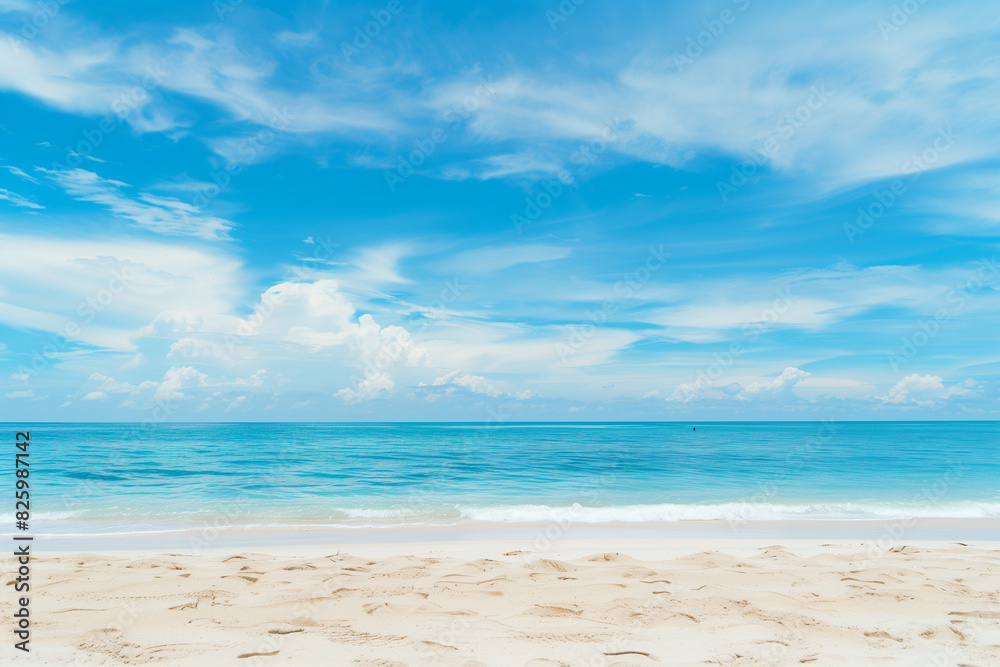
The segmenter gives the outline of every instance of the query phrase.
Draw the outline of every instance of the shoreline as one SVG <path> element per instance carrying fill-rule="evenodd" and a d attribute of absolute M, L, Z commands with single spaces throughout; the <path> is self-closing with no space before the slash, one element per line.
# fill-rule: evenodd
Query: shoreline
<path fill-rule="evenodd" d="M 338 556 L 378 559 L 400 557 L 508 560 L 512 562 L 529 563 L 547 559 L 578 560 L 604 553 L 619 553 L 640 561 L 670 560 L 710 553 L 739 557 L 749 557 L 776 547 L 796 557 L 811 558 L 820 555 L 852 556 L 851 567 L 874 567 L 883 557 L 911 549 L 927 552 L 958 550 L 993 552 L 1000 565 L 1000 538 L 994 536 L 993 540 L 971 540 L 967 541 L 904 539 L 885 548 L 876 548 L 873 542 L 860 539 L 842 539 L 788 538 L 782 539 L 734 538 L 620 537 L 607 542 L 605 538 L 570 537 L 554 541 L 549 546 L 538 548 L 521 540 L 501 539 L 485 539 L 283 544 L 279 543 L 215 546 L 197 549 L 127 548 L 100 548 L 80 550 L 40 550 L 34 545 L 34 557 L 38 560 L 56 561 L 81 557 L 98 557 L 117 560 L 178 557 L 211 560 L 240 554 L 279 559 L 317 559 Z"/>
<path fill-rule="evenodd" d="M 105 533 L 35 534 L 35 547 L 38 552 L 67 552 L 133 550 L 168 550 L 192 553 L 217 549 L 231 549 L 375 544 L 454 543 L 484 541 L 522 542 L 523 548 L 548 549 L 554 544 L 573 539 L 631 539 L 769 541 L 810 540 L 892 543 L 901 541 L 948 542 L 1000 542 L 1000 519 L 990 518 L 922 518 L 912 519 L 855 521 L 801 520 L 751 521 L 734 522 L 722 520 L 643 523 L 614 523 L 594 524 L 549 522 L 527 523 L 468 523 L 448 525 L 399 525 L 384 527 L 319 527 L 315 526 L 259 527 L 214 524 L 161 531 L 110 531 Z"/>

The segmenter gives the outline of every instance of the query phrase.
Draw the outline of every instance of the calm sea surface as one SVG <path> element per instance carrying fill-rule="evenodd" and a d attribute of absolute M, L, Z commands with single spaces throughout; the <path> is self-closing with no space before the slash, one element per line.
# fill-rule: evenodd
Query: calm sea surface
<path fill-rule="evenodd" d="M 754 423 L 464 424 L 124 424 L 42 424 L 9 426 L 11 442 L 15 430 L 31 430 L 32 530 L 38 533 L 97 533 L 127 528 L 141 530 L 197 524 L 367 526 L 568 520 L 585 523 L 664 521 L 702 519 L 863 519 L 909 517 L 1000 517 L 1000 422 L 877 423 Z"/>

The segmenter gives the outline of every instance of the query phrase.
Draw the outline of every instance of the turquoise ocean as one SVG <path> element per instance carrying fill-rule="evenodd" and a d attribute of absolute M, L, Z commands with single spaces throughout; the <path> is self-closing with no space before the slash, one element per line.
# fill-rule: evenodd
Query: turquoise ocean
<path fill-rule="evenodd" d="M 41 534 L 103 534 L 184 529 L 206 525 L 229 527 L 348 527 L 566 521 L 587 524 L 704 520 L 852 520 L 933 517 L 1000 518 L 1000 422 L 888 422 L 672 423 L 387 423 L 383 424 L 251 423 L 227 424 L 10 424 L 10 430 L 31 432 L 32 531 Z"/>

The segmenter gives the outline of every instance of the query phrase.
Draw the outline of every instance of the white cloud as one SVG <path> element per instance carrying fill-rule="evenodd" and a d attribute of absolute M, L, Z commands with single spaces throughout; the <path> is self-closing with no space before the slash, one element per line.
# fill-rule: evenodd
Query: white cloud
<path fill-rule="evenodd" d="M 267 371 L 263 369 L 260 369 L 247 378 L 239 378 L 235 380 L 235 384 L 250 387 L 258 388 L 263 386 L 267 375 Z"/>
<path fill-rule="evenodd" d="M 353 403 L 384 397 L 389 395 L 393 392 L 395 385 L 386 373 L 382 372 L 377 372 L 368 376 L 358 383 L 356 389 L 345 388 L 333 394 L 334 397 L 342 398 L 349 403 Z"/>
<path fill-rule="evenodd" d="M 125 94 L 129 86 L 123 81 L 119 83 L 111 82 L 99 73 L 102 68 L 117 65 L 123 69 L 127 65 L 117 60 L 116 48 L 111 41 L 89 37 L 83 40 L 69 39 L 51 49 L 41 45 L 41 40 L 22 41 L 15 38 L 0 40 L 0 60 L 4 65 L 0 70 L 0 90 L 14 90 L 33 97 L 62 110 L 87 114 L 110 113 L 113 100 Z M 50 25 L 45 37 L 55 28 Z"/>
<path fill-rule="evenodd" d="M 699 400 L 708 387 L 700 386 L 698 383 L 692 382 L 678 384 L 673 390 L 670 396 L 665 398 L 666 401 L 688 403 Z M 643 398 L 651 398 L 660 396 L 659 391 L 652 391 L 643 396 Z"/>
<path fill-rule="evenodd" d="M 537 177 L 550 174 L 557 174 L 564 170 L 564 165 L 558 161 L 541 157 L 533 153 L 526 152 L 491 156 L 461 164 L 448 166 L 441 170 L 442 177 L 446 179 L 459 180 L 470 178 L 475 178 L 479 180 L 486 180 L 520 176 L 526 176 Z"/>
<path fill-rule="evenodd" d="M 127 393 L 135 395 L 144 390 L 152 389 L 158 386 L 156 382 L 150 381 L 144 381 L 137 385 L 134 385 L 127 382 L 121 382 L 100 373 L 92 373 L 88 379 L 87 384 L 94 388 L 94 393 L 106 394 L 107 393 Z"/>
<path fill-rule="evenodd" d="M 117 407 L 150 407 L 154 405 L 153 401 L 161 402 L 182 401 L 198 397 L 213 389 L 246 391 L 248 389 L 261 389 L 265 384 L 268 372 L 262 369 L 245 378 L 236 378 L 232 380 L 212 380 L 208 375 L 188 366 L 174 366 L 167 369 L 161 381 L 144 380 L 136 384 L 125 381 L 119 381 L 100 373 L 91 373 L 80 392 L 69 397 L 70 399 L 81 398 L 86 401 L 103 400 L 114 394 L 125 394 L 128 398 Z M 223 391 L 216 391 L 205 397 L 200 409 L 206 408 L 213 399 L 222 396 Z M 234 399 L 223 396 L 222 400 L 228 403 Z"/>
<path fill-rule="evenodd" d="M 280 32 L 276 35 L 276 39 L 281 42 L 290 46 L 300 47 L 312 44 L 316 42 L 317 35 L 317 31 L 297 32 L 289 30 L 285 30 Z"/>
<path fill-rule="evenodd" d="M 28 199 L 23 196 L 0 187 L 0 200 L 8 201 L 15 206 L 33 209 L 37 210 L 44 209 L 44 206 L 38 204 Z"/>
<path fill-rule="evenodd" d="M 947 388 L 943 384 L 942 378 L 938 376 L 912 374 L 903 378 L 893 386 L 885 396 L 876 396 L 883 404 L 910 405 L 925 407 L 930 407 L 953 398 L 967 398 L 977 396 L 975 380 L 969 379 Z"/>
<path fill-rule="evenodd" d="M 224 347 L 212 341 L 193 338 L 181 338 L 171 344 L 167 357 L 169 359 L 183 359 L 215 362 L 220 361 L 226 361 L 230 358 Z"/>
<path fill-rule="evenodd" d="M 416 365 L 424 357 L 425 351 L 417 346 L 406 329 L 398 326 L 380 327 L 370 314 L 363 314 L 354 322 L 355 308 L 339 290 L 337 281 L 326 279 L 310 283 L 285 282 L 271 288 L 262 296 L 262 302 L 275 302 L 274 311 L 257 326 L 258 332 L 273 332 L 282 335 L 282 339 L 317 351 L 343 346 L 355 351 L 363 364 L 379 367 L 402 361 L 409 365 Z"/>
<path fill-rule="evenodd" d="M 507 393 L 502 391 L 491 384 L 485 377 L 469 374 L 461 374 L 457 371 L 453 371 L 445 375 L 437 378 L 432 382 L 432 386 L 451 386 L 462 387 L 473 393 L 484 394 L 491 397 L 498 397 L 508 395 Z"/>
<path fill-rule="evenodd" d="M 166 235 L 191 236 L 212 240 L 229 238 L 227 232 L 234 226 L 230 221 L 204 214 L 194 205 L 175 198 L 142 193 L 132 197 L 126 196 L 122 190 L 129 185 L 119 181 L 102 178 L 95 173 L 81 169 L 59 170 L 50 170 L 38 167 L 38 169 L 75 199 L 92 202 L 108 208 L 114 215 L 134 222 L 136 226 Z"/>
<path fill-rule="evenodd" d="M 795 367 L 787 367 L 778 377 L 768 382 L 755 382 L 747 385 L 737 396 L 745 399 L 771 397 L 789 397 L 793 395 L 792 391 L 796 384 L 812 375 Z"/>
<path fill-rule="evenodd" d="M 528 263 L 540 263 L 569 257 L 572 251 L 569 247 L 537 243 L 533 244 L 508 244 L 478 248 L 460 253 L 445 261 L 445 265 L 449 270 L 463 274 L 476 273 L 492 273 L 513 266 Z"/>
<path fill-rule="evenodd" d="M 125 117 L 140 131 L 169 131 L 183 124 L 171 116 L 168 104 L 148 92 L 155 89 L 169 90 L 221 108 L 237 121 L 247 121 L 288 133 L 381 130 L 397 127 L 394 115 L 382 105 L 364 104 L 346 72 L 337 86 L 318 86 L 313 90 L 292 91 L 283 85 L 277 62 L 257 48 L 237 43 L 223 28 L 200 33 L 190 29 L 177 29 L 168 40 L 136 46 L 119 38 L 94 37 L 88 29 L 86 38 L 80 38 L 77 25 L 71 33 L 51 23 L 33 41 L 10 39 L 0 40 L 0 62 L 6 63 L 0 74 L 0 90 L 15 90 L 65 111 L 89 115 L 111 112 L 118 105 L 127 104 L 129 113 Z M 284 44 L 309 44 L 306 35 L 284 31 Z M 136 99 L 136 87 L 147 93 Z"/>
<path fill-rule="evenodd" d="M 229 412 L 234 410 L 241 406 L 245 402 L 247 398 L 245 395 L 241 395 L 232 399 L 222 399 L 229 403 L 223 412 Z"/>
<path fill-rule="evenodd" d="M 195 388 L 207 386 L 207 376 L 191 367 L 171 367 L 166 373 L 163 380 L 156 389 L 154 396 L 155 400 L 166 401 L 183 400 L 190 397 L 183 392 Z"/>
<path fill-rule="evenodd" d="M 364 248 L 359 251 L 353 262 L 365 279 L 373 282 L 388 283 L 409 283 L 412 282 L 399 274 L 398 267 L 399 261 L 410 252 L 410 246 L 396 243 L 373 248 Z"/>
<path fill-rule="evenodd" d="M 830 188 L 904 173 L 906 160 L 928 147 L 939 130 L 952 125 L 963 137 L 934 163 L 935 168 L 986 157 L 996 152 L 996 122 L 979 123 L 983 110 L 996 104 L 999 86 L 988 78 L 986 50 L 973 49 L 960 59 L 953 55 L 964 44 L 986 43 L 997 25 L 997 16 L 956 5 L 921 8 L 921 16 L 887 40 L 880 39 L 871 14 L 864 6 L 838 5 L 836 9 L 757 7 L 736 16 L 739 21 L 689 66 L 679 68 L 673 54 L 683 50 L 684 34 L 631 39 L 647 48 L 624 53 L 629 62 L 611 65 L 585 79 L 573 70 L 517 71 L 495 85 L 496 95 L 469 123 L 482 139 L 544 143 L 587 141 L 597 136 L 592 119 L 611 118 L 627 108 L 634 138 L 610 142 L 610 153 L 682 167 L 688 149 L 713 149 L 732 154 L 735 161 L 746 159 L 771 136 L 778 144 L 763 160 L 769 168 L 822 174 L 814 182 Z M 813 87 L 825 91 L 822 102 L 814 98 Z M 801 28 L 807 25 L 823 25 L 821 32 Z M 953 90 L 971 91 L 956 98 Z"/>
<path fill-rule="evenodd" d="M 9 235 L 0 244 L 0 285 L 18 285 L 17 289 L 0 289 L 0 321 L 13 326 L 42 330 L 105 349 L 134 350 L 137 335 L 142 327 L 168 315 L 201 321 L 230 312 L 242 296 L 241 264 L 222 252 L 175 243 L 138 241 L 114 237 L 63 240 L 51 237 Z"/>
<path fill-rule="evenodd" d="M 235 332 L 241 334 L 240 343 L 252 344 L 257 339 L 282 341 L 303 348 L 325 360 L 335 360 L 338 368 L 355 368 L 355 377 L 360 373 L 363 377 L 356 389 L 346 388 L 334 394 L 350 401 L 369 399 L 393 392 L 394 383 L 388 374 L 399 365 L 416 366 L 424 361 L 427 351 L 417 344 L 405 328 L 398 326 L 381 327 L 370 314 L 366 313 L 355 319 L 355 309 L 334 280 L 325 279 L 312 282 L 285 282 L 268 289 L 262 296 L 258 315 L 240 321 L 235 327 Z"/>
<path fill-rule="evenodd" d="M 39 184 L 40 182 L 38 180 L 26 173 L 18 167 L 10 165 L 0 165 L 0 168 L 5 169 L 14 175 L 25 180 L 34 184 Z"/>
<path fill-rule="evenodd" d="M 33 398 L 36 396 L 34 390 L 28 389 L 30 390 L 19 390 L 6 393 L 4 397 L 13 399 L 20 398 Z"/>
<path fill-rule="evenodd" d="M 748 12 L 736 12 L 738 24 L 709 46 L 690 66 L 678 68 L 673 53 L 684 48 L 686 35 L 639 24 L 627 27 L 630 47 L 597 52 L 585 78 L 574 59 L 515 67 L 503 80 L 480 84 L 477 70 L 450 77 L 427 76 L 426 64 L 405 59 L 348 68 L 329 66 L 318 72 L 307 57 L 296 72 L 247 36 L 216 26 L 198 31 L 183 27 L 155 45 L 49 27 L 31 42 L 5 39 L 0 47 L 0 89 L 15 90 L 63 110 L 90 115 L 104 112 L 141 82 L 152 65 L 165 71 L 156 88 L 215 106 L 236 122 L 275 127 L 285 136 L 351 132 L 366 146 L 375 135 L 397 138 L 427 135 L 429 120 L 473 97 L 478 107 L 465 126 L 475 143 L 494 142 L 499 153 L 442 171 L 446 177 L 496 178 L 550 172 L 560 163 L 548 155 L 570 155 L 566 145 L 585 144 L 600 136 L 601 124 L 628 109 L 629 136 L 610 141 L 606 155 L 682 166 L 693 149 L 720 151 L 741 159 L 776 135 L 780 146 L 765 158 L 770 168 L 826 173 L 813 181 L 829 187 L 901 173 L 908 158 L 924 149 L 938 130 L 952 124 L 964 135 L 933 167 L 985 158 L 997 152 L 996 122 L 985 118 L 999 96 L 987 45 L 998 18 L 987 9 L 955 5 L 921 7 L 921 15 L 887 40 L 879 38 L 870 9 L 863 5 L 802 9 L 755 6 Z M 149 94 L 129 120 L 142 129 L 173 130 L 183 122 L 170 117 L 168 101 Z M 787 136 L 775 128 L 809 102 L 814 85 L 833 93 Z M 273 38 L 284 47 L 306 48 L 317 43 L 319 31 L 283 30 Z M 232 159 L 232 143 L 225 138 L 211 144 Z M 822 32 L 802 28 L 822 24 Z M 520 140 L 529 150 L 510 146 Z"/>

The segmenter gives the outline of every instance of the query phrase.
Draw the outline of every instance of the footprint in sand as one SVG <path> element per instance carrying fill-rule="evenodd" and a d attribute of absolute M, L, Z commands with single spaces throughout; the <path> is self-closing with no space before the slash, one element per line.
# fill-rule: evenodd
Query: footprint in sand
<path fill-rule="evenodd" d="M 536 605 L 524 613 L 528 614 L 546 617 L 575 617 L 582 614 L 582 610 L 575 610 L 565 607 L 553 605 Z"/>
<path fill-rule="evenodd" d="M 181 610 L 190 608 L 194 609 L 198 607 L 198 599 L 196 601 L 168 608 L 171 610 Z"/>
<path fill-rule="evenodd" d="M 964 612 L 954 611 L 949 613 L 949 615 L 956 616 L 963 616 L 983 618 L 1000 619 L 1000 612 L 996 611 L 970 611 Z"/>
<path fill-rule="evenodd" d="M 619 552 L 610 552 L 608 553 L 596 554 L 584 558 L 583 560 L 591 562 L 606 562 L 635 561 L 635 559 Z"/>
<path fill-rule="evenodd" d="M 567 572 L 569 568 L 566 564 L 561 562 L 547 559 L 540 559 L 528 565 L 529 569 L 563 572 Z"/>
<path fill-rule="evenodd" d="M 625 650 L 626 651 L 606 652 L 603 655 L 610 656 L 636 655 L 640 655 L 655 660 L 659 660 L 649 653 L 641 651 Z"/>
<path fill-rule="evenodd" d="M 297 617 L 290 620 L 288 624 L 299 627 L 319 627 L 319 623 L 313 619 L 305 617 Z"/>

